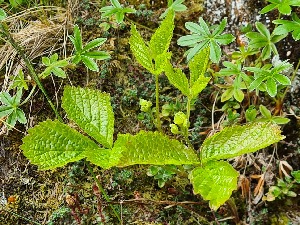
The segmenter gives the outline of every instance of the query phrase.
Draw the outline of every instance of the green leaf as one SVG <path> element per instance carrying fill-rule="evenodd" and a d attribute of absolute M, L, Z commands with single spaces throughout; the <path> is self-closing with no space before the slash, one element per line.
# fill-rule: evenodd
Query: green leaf
<path fill-rule="evenodd" d="M 83 130 L 101 144 L 106 147 L 111 148 L 113 143 L 114 123 L 114 116 L 112 108 L 110 102 L 110 98 L 109 94 L 99 92 L 95 90 L 72 87 L 67 86 L 64 91 L 64 94 L 62 100 L 62 106 L 67 113 L 68 117 L 78 124 Z"/>
<path fill-rule="evenodd" d="M 208 77 L 200 76 L 196 81 L 191 88 L 191 97 L 193 98 L 197 97 L 197 96 L 207 85 L 210 80 L 210 77 Z"/>
<path fill-rule="evenodd" d="M 92 151 L 85 151 L 85 153 L 84 153 L 87 158 L 87 160 L 96 165 L 101 167 L 105 169 L 108 169 L 112 167 L 117 165 L 119 161 L 122 156 L 122 148 L 115 148 L 113 149 L 100 149 Z"/>
<path fill-rule="evenodd" d="M 234 89 L 234 94 L 233 92 L 234 96 L 234 97 L 238 102 L 242 102 L 244 98 L 244 94 L 243 91 L 242 91 L 239 89 Z"/>
<path fill-rule="evenodd" d="M 24 74 L 22 70 L 20 69 L 17 76 L 15 77 L 11 77 L 12 80 L 13 78 L 13 82 L 10 88 L 11 89 L 18 88 L 22 89 L 23 88 L 26 90 L 28 90 L 28 86 L 24 78 Z"/>
<path fill-rule="evenodd" d="M 15 109 L 10 106 L 0 106 L 0 118 L 10 115 L 14 110 Z"/>
<path fill-rule="evenodd" d="M 157 132 L 149 132 L 141 131 L 135 136 L 128 134 L 119 134 L 117 140 L 114 145 L 114 148 L 121 148 L 123 152 L 123 155 L 118 164 L 121 167 L 138 164 L 164 165 L 169 164 L 179 165 L 186 164 L 200 164 L 199 160 L 197 156 L 192 149 L 187 147 L 178 141 L 174 139 L 170 139 L 166 136 L 161 133 Z"/>
<path fill-rule="evenodd" d="M 25 124 L 27 123 L 27 120 L 24 111 L 19 108 L 17 108 L 16 111 L 16 115 L 17 119 L 20 123 Z"/>
<path fill-rule="evenodd" d="M 154 69 L 150 52 L 149 48 L 146 45 L 143 39 L 136 29 L 135 25 L 132 24 L 131 27 L 131 35 L 129 40 L 130 46 L 130 48 L 137 60 L 141 65 L 149 71 L 153 73 Z"/>
<path fill-rule="evenodd" d="M 266 89 L 268 93 L 271 97 L 275 97 L 277 93 L 277 85 L 274 79 L 273 78 L 269 78 L 268 80 L 267 78 L 266 85 Z"/>
<path fill-rule="evenodd" d="M 223 19 L 219 25 L 210 26 L 210 27 L 206 24 L 204 20 L 200 16 L 199 21 L 199 25 L 194 23 L 188 22 L 185 24 L 186 28 L 190 30 L 192 34 L 181 37 L 177 40 L 178 45 L 192 47 L 187 52 L 187 60 L 189 61 L 200 51 L 207 47 L 210 47 L 210 59 L 214 62 L 218 63 L 220 59 L 221 54 L 221 50 L 220 45 L 225 44 L 229 44 L 234 40 L 234 36 L 230 34 L 221 34 L 225 28 L 227 21 L 226 19 Z"/>
<path fill-rule="evenodd" d="M 174 26 L 174 11 L 170 9 L 166 17 L 162 22 L 158 29 L 155 32 L 151 38 L 149 46 L 150 50 L 152 54 L 152 58 L 156 59 L 155 58 L 159 55 L 162 54 L 168 50 L 173 34 Z"/>
<path fill-rule="evenodd" d="M 0 7 L 0 21 L 3 20 L 7 17 L 6 12 L 2 9 Z"/>
<path fill-rule="evenodd" d="M 81 33 L 77 24 L 76 26 L 75 24 L 74 29 L 74 39 L 73 37 L 74 42 L 72 41 L 74 45 L 76 51 L 81 51 L 82 49 L 82 40 Z"/>
<path fill-rule="evenodd" d="M 189 88 L 189 84 L 185 74 L 180 70 L 182 69 L 173 69 L 173 67 L 170 62 L 167 62 L 165 66 L 165 74 L 167 77 L 170 83 L 180 90 L 185 96 L 189 96 L 190 93 Z"/>
<path fill-rule="evenodd" d="M 23 138 L 23 143 L 20 148 L 22 149 L 25 156 L 30 160 L 32 164 L 38 165 L 39 169 L 43 170 L 52 169 L 66 165 L 67 163 L 77 161 L 85 157 L 84 152 L 87 151 L 97 151 L 99 148 L 96 143 L 95 143 L 88 138 L 73 129 L 62 123 L 58 121 L 47 120 L 28 130 L 28 135 Z"/>
<path fill-rule="evenodd" d="M 207 69 L 209 61 L 209 48 L 205 48 L 197 53 L 189 62 L 188 65 L 190 72 L 190 85 L 193 86 L 193 85 L 198 79 L 200 77 L 204 76 L 205 73 Z"/>
<path fill-rule="evenodd" d="M 281 124 L 279 125 L 286 124 L 291 121 L 290 120 L 290 119 L 278 116 L 273 116 L 275 117 L 272 117 L 271 121 L 276 123 L 277 124 Z"/>
<path fill-rule="evenodd" d="M 229 88 L 222 94 L 221 98 L 221 102 L 224 102 L 228 100 L 232 97 L 233 97 L 234 93 L 234 88 L 232 87 L 230 88 Z"/>
<path fill-rule="evenodd" d="M 82 51 L 87 51 L 99 46 L 103 45 L 104 43 L 107 39 L 108 38 L 97 38 L 93 40 L 86 44 L 84 48 L 83 47 Z"/>
<path fill-rule="evenodd" d="M 242 126 L 237 126 L 227 127 L 218 133 L 206 139 L 203 144 L 201 148 L 201 152 L 202 162 L 204 163 L 211 160 L 227 159 L 247 153 L 254 152 L 260 149 L 264 148 L 285 138 L 285 137 L 280 134 L 281 133 L 280 128 L 276 125 L 269 123 L 252 123 Z"/>
<path fill-rule="evenodd" d="M 83 54 L 83 55 L 90 58 L 99 60 L 103 60 L 111 58 L 109 54 L 110 53 L 108 53 L 104 51 L 91 51 L 89 52 Z"/>
<path fill-rule="evenodd" d="M 214 41 L 211 41 L 210 44 L 210 60 L 211 58 L 212 62 L 217 63 L 220 61 L 221 55 L 221 49 L 219 45 Z"/>
<path fill-rule="evenodd" d="M 271 112 L 263 105 L 261 105 L 260 104 L 259 109 L 261 113 L 265 118 L 270 119 L 272 118 Z"/>
<path fill-rule="evenodd" d="M 295 179 L 297 183 L 300 183 L 300 170 L 296 170 L 298 171 L 292 171 L 291 173 L 292 175 Z"/>
<path fill-rule="evenodd" d="M 209 201 L 210 208 L 216 211 L 219 207 L 225 203 L 230 197 L 233 191 L 237 189 L 237 178 L 239 174 L 228 162 L 220 161 L 210 161 L 202 167 L 197 167 L 190 173 L 189 178 L 193 186 L 195 194 L 200 194 L 203 198 L 205 200 Z"/>
<path fill-rule="evenodd" d="M 276 5 L 275 4 L 271 4 L 269 5 L 268 5 L 261 10 L 260 13 L 260 14 L 264 14 L 276 8 Z"/>
<path fill-rule="evenodd" d="M 84 55 L 83 56 L 82 54 L 81 59 L 87 68 L 93 71 L 94 71 L 98 72 L 99 70 L 99 68 L 96 62 L 91 58 Z"/>

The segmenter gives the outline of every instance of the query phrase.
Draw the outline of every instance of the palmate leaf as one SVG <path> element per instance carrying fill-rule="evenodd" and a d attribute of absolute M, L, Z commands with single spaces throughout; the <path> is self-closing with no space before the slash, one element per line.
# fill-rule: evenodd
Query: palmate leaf
<path fill-rule="evenodd" d="M 254 152 L 260 149 L 264 148 L 285 138 L 281 133 L 280 128 L 276 125 L 269 123 L 253 123 L 242 126 L 238 126 L 226 127 L 221 131 L 205 140 L 201 148 L 201 157 L 203 163 L 213 160 L 226 159 L 241 155 L 247 153 Z"/>
<path fill-rule="evenodd" d="M 109 94 L 99 92 L 95 90 L 72 87 L 69 86 L 65 88 L 64 93 L 62 100 L 62 106 L 67 113 L 68 117 L 75 122 L 88 134 L 105 147 L 110 148 L 112 147 L 113 140 L 114 126 L 114 116 L 112 108 L 110 102 L 110 98 Z"/>
<path fill-rule="evenodd" d="M 23 138 L 23 143 L 20 148 L 22 149 L 25 156 L 30 160 L 32 164 L 38 165 L 39 169 L 44 170 L 49 169 L 53 169 L 57 167 L 63 166 L 70 162 L 73 162 L 81 159 L 85 157 L 84 151 L 100 151 L 101 149 L 92 141 L 88 138 L 66 125 L 56 120 L 56 121 L 47 120 L 32 128 L 28 130 L 28 135 Z"/>
<path fill-rule="evenodd" d="M 200 162 L 197 156 L 192 149 L 188 148 L 177 140 L 170 139 L 166 136 L 158 132 L 150 132 L 141 131 L 137 135 L 123 134 L 119 134 L 116 142 L 115 142 L 113 150 L 123 152 L 122 157 L 117 165 L 122 167 L 131 165 L 140 164 L 162 165 L 169 164 L 179 165 L 186 164 L 199 164 Z"/>
<path fill-rule="evenodd" d="M 193 186 L 195 194 L 200 194 L 204 199 L 209 201 L 210 208 L 216 210 L 230 198 L 232 191 L 237 189 L 237 181 L 238 173 L 229 163 L 222 161 L 210 161 L 202 167 L 198 167 L 193 170 L 189 176 L 189 178 Z"/>

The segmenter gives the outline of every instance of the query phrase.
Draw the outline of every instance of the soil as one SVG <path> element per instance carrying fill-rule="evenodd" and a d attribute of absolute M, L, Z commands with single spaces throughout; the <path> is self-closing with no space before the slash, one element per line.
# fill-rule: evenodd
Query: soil
<path fill-rule="evenodd" d="M 259 199 L 254 194 L 258 181 L 251 176 L 266 173 L 263 194 L 267 193 L 270 186 L 276 184 L 279 173 L 279 162 L 286 162 L 295 170 L 300 170 L 300 151 L 299 122 L 300 108 L 299 71 L 285 99 L 282 111 L 292 121 L 281 127 L 286 138 L 275 146 L 244 156 L 230 160 L 235 168 L 250 182 L 250 196 L 243 196 L 241 188 L 234 192 L 231 199 L 216 212 L 211 211 L 207 202 L 194 193 L 188 179 L 184 176 L 173 176 L 161 189 L 153 177 L 147 176 L 148 166 L 132 166 L 124 169 L 116 168 L 104 170 L 99 167 L 93 167 L 94 173 L 99 176 L 100 181 L 115 206 L 124 224 L 183 224 L 300 224 L 300 202 L 298 185 L 293 190 L 298 197 L 286 197 L 270 202 Z M 79 161 L 51 171 L 40 171 L 25 158 L 19 148 L 27 129 L 48 118 L 55 119 L 42 93 L 37 92 L 31 102 L 23 108 L 30 121 L 26 126 L 17 125 L 15 130 L 8 131 L 0 137 L 0 225 L 46 224 L 50 225 L 67 224 L 78 224 L 78 219 L 83 224 L 120 224 L 111 209 L 102 196 L 98 194 L 93 180 L 84 161 Z M 140 112 L 138 102 L 142 98 L 155 102 L 155 87 L 153 76 L 138 65 L 130 51 L 128 40 L 130 33 L 130 23 L 105 31 L 98 25 L 102 21 L 99 13 L 100 1 L 80 1 L 73 20 L 82 28 L 85 42 L 97 37 L 107 37 L 108 41 L 102 49 L 109 50 L 112 56 L 112 60 L 98 63 L 101 68 L 99 73 L 87 71 L 83 65 L 68 69 L 68 79 L 49 78 L 43 81 L 46 89 L 59 106 L 64 85 L 71 84 L 77 86 L 93 88 L 110 93 L 115 116 L 115 133 L 137 133 L 140 129 L 155 130 L 154 126 L 146 119 L 140 120 L 136 117 Z M 226 31 L 242 39 L 244 35 L 239 31 L 240 27 L 260 21 L 272 27 L 271 21 L 278 17 L 277 12 L 260 15 L 259 11 L 266 5 L 266 1 L 244 0 L 194 0 L 185 2 L 189 10 L 176 16 L 176 28 L 170 49 L 173 53 L 172 60 L 175 65 L 185 65 L 184 49 L 176 44 L 178 37 L 187 34 L 183 24 L 188 21 L 197 21 L 200 15 L 211 24 L 219 23 L 225 16 L 229 19 Z M 201 94 L 191 114 L 191 123 L 198 126 L 192 130 L 192 141 L 197 150 L 211 129 L 211 113 L 218 90 L 212 82 Z M 166 1 L 131 0 L 126 3 L 134 5 L 139 11 L 139 16 L 129 15 L 129 19 L 153 30 L 157 28 L 160 15 L 166 7 Z M 298 62 L 300 57 L 300 41 L 296 42 L 289 36 L 277 46 L 282 60 L 289 59 L 295 66 Z M 161 105 L 185 101 L 184 97 L 169 84 L 166 76 L 160 76 Z M 217 100 L 215 116 L 215 122 L 222 118 L 222 103 Z M 275 110 L 275 102 L 263 96 L 259 99 L 271 110 Z M 236 42 L 223 48 L 224 54 L 229 55 L 239 46 Z M 144 38 L 149 39 L 153 31 L 137 26 Z M 171 135 L 168 128 L 171 117 L 163 117 L 163 130 Z M 77 204 L 76 210 L 70 203 L 70 199 Z M 221 63 L 211 67 L 213 68 L 221 67 Z M 65 1 L 56 3 L 63 5 Z M 64 113 L 60 107 L 59 112 Z M 66 47 L 71 50 L 71 45 Z"/>

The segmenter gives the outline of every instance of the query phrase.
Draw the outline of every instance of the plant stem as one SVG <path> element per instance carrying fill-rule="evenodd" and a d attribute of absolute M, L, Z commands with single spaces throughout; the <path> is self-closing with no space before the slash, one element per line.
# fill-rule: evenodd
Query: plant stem
<path fill-rule="evenodd" d="M 111 201 L 109 197 L 102 186 L 99 180 L 96 176 L 91 167 L 89 162 L 85 160 L 85 164 L 86 164 L 89 171 L 96 183 L 99 189 L 102 193 L 105 199 L 109 204 L 109 205 L 113 211 L 115 215 L 118 219 L 121 224 L 122 224 L 122 221 L 120 217 L 113 206 L 113 205 L 110 204 Z"/>
<path fill-rule="evenodd" d="M 25 54 L 23 50 L 21 48 L 16 42 L 11 35 L 6 27 L 2 24 L 0 24 L 1 33 L 13 47 L 18 53 L 24 61 L 29 71 L 31 78 L 35 81 L 39 88 L 42 92 L 46 98 L 49 104 L 59 121 L 63 122 L 63 120 L 62 118 L 53 104 L 50 98 L 36 73 L 32 64 Z"/>
<path fill-rule="evenodd" d="M 189 139 L 188 129 L 189 129 L 190 124 L 189 117 L 190 119 L 191 103 L 191 99 L 192 98 L 188 97 L 187 102 L 187 125 L 184 129 L 184 136 L 188 145 L 188 146 L 192 148 L 192 144 Z"/>
<path fill-rule="evenodd" d="M 18 106 L 21 106 L 28 102 L 28 101 L 34 92 L 36 87 L 36 85 L 34 85 L 26 99 Z"/>
<path fill-rule="evenodd" d="M 156 92 L 156 125 L 159 132 L 161 132 L 162 131 L 161 126 L 160 116 L 159 107 L 159 82 L 158 78 L 159 80 L 159 75 L 155 75 Z"/>

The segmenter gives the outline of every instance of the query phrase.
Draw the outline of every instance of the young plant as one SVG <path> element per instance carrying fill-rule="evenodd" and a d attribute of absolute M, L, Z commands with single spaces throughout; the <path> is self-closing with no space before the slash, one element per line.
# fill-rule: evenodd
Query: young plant
<path fill-rule="evenodd" d="M 186 96 L 187 98 L 186 114 L 182 112 L 175 114 L 174 120 L 175 124 L 180 125 L 187 142 L 189 143 L 188 134 L 188 129 L 190 125 L 189 120 L 191 108 L 191 103 L 198 95 L 207 85 L 211 77 L 206 77 L 204 76 L 208 66 L 209 60 L 209 52 L 210 52 L 209 48 L 206 48 L 196 54 L 193 59 L 190 60 L 188 65 L 190 70 L 189 81 L 186 76 L 181 69 L 173 68 L 172 64 L 168 61 L 165 65 L 165 73 L 170 83 L 180 90 L 182 94 Z M 179 123 L 176 118 L 181 118 L 182 122 Z M 176 129 L 174 125 L 171 126 L 174 132 Z M 183 113 L 185 118 L 182 117 Z M 177 116 L 180 114 L 182 116 Z"/>
<path fill-rule="evenodd" d="M 156 92 L 156 125 L 159 131 L 161 131 L 161 126 L 159 108 L 159 76 L 164 70 L 165 62 L 171 58 L 171 54 L 168 50 L 173 35 L 174 23 L 174 13 L 171 9 L 159 27 L 155 32 L 151 38 L 149 44 L 146 43 L 136 29 L 136 26 L 132 24 L 131 27 L 131 35 L 129 41 L 131 50 L 139 63 L 146 69 L 155 76 Z"/>
<path fill-rule="evenodd" d="M 251 83 L 249 87 L 249 91 L 256 89 L 256 90 L 265 91 L 272 97 L 275 97 L 277 94 L 278 84 L 285 85 L 291 85 L 291 83 L 290 79 L 286 76 L 282 74 L 283 72 L 291 67 L 291 64 L 285 61 L 283 61 L 277 65 L 272 68 L 272 64 L 265 64 L 262 68 L 254 67 L 245 67 L 244 69 L 246 70 L 254 73 L 254 79 Z"/>
<path fill-rule="evenodd" d="M 121 4 L 120 4 L 118 0 L 112 0 L 110 1 L 112 5 L 111 6 L 107 6 L 103 7 L 99 10 L 102 14 L 102 17 L 110 17 L 114 15 L 118 24 L 122 23 L 124 19 L 126 13 L 135 13 L 136 10 L 131 8 L 123 8 Z"/>
<path fill-rule="evenodd" d="M 72 120 L 85 132 L 94 139 L 97 143 L 70 127 L 58 121 L 47 120 L 28 130 L 28 134 L 23 140 L 22 149 L 26 157 L 30 159 L 31 163 L 38 165 L 40 169 L 52 169 L 85 158 L 93 163 L 106 169 L 116 166 L 123 167 L 138 164 L 163 165 L 195 165 L 194 170 L 190 173 L 189 177 L 194 187 L 194 194 L 201 194 L 204 199 L 210 201 L 210 207 L 215 210 L 228 200 L 233 190 L 236 190 L 238 173 L 228 162 L 219 160 L 235 157 L 239 155 L 256 151 L 284 138 L 280 133 L 278 125 L 267 123 L 254 123 L 243 126 L 228 127 L 216 134 L 206 139 L 201 147 L 200 154 L 196 154 L 195 150 L 159 132 L 152 132 L 140 131 L 137 135 L 125 134 L 118 134 L 117 140 L 113 143 L 114 118 L 109 95 L 95 90 L 72 87 L 66 87 L 62 99 L 62 105 L 68 116 Z"/>
<path fill-rule="evenodd" d="M 221 49 L 220 45 L 225 45 L 230 43 L 236 38 L 231 34 L 221 34 L 226 27 L 227 19 L 223 19 L 219 25 L 209 26 L 206 24 L 202 17 L 199 17 L 199 24 L 191 22 L 186 22 L 185 27 L 193 34 L 184 36 L 178 39 L 177 43 L 181 46 L 188 46 L 192 48 L 187 51 L 187 61 L 191 60 L 198 52 L 206 48 L 210 47 L 210 59 L 215 63 L 219 63 L 221 56 Z"/>
<path fill-rule="evenodd" d="M 272 4 L 270 4 L 263 8 L 260 12 L 262 14 L 264 14 L 268 12 L 277 8 L 278 10 L 281 14 L 290 15 L 291 13 L 291 6 L 300 6 L 300 2 L 297 0 L 267 0 Z"/>
<path fill-rule="evenodd" d="M 91 50 L 93 49 L 100 46 L 104 44 L 104 42 L 108 39 L 104 38 L 97 38 L 91 41 L 84 46 L 83 46 L 81 33 L 78 26 L 76 24 L 74 27 L 74 36 L 69 36 L 70 39 L 74 46 L 75 50 L 75 55 L 76 56 L 72 57 L 72 62 L 76 64 L 77 64 L 82 61 L 88 69 L 92 70 L 93 71 L 99 71 L 99 68 L 97 64 L 94 60 L 94 59 L 99 60 L 103 60 L 108 59 L 111 57 L 110 56 L 107 52 L 103 51 L 95 51 Z"/>
<path fill-rule="evenodd" d="M 274 55 L 278 55 L 278 52 L 276 47 L 275 44 L 287 36 L 287 34 L 278 35 L 273 33 L 271 34 L 266 26 L 260 22 L 256 22 L 255 25 L 257 29 L 260 32 L 249 32 L 245 35 L 250 39 L 249 48 L 256 49 L 260 49 L 262 48 L 261 56 L 263 61 L 264 60 L 270 58 L 271 54 L 272 51 Z"/>
<path fill-rule="evenodd" d="M 296 13 L 292 13 L 292 20 L 293 21 L 280 19 L 272 21 L 274 24 L 278 25 L 280 25 L 276 27 L 273 32 L 276 35 L 286 35 L 290 32 L 292 32 L 292 36 L 295 41 L 296 41 L 300 40 L 300 20 Z"/>

